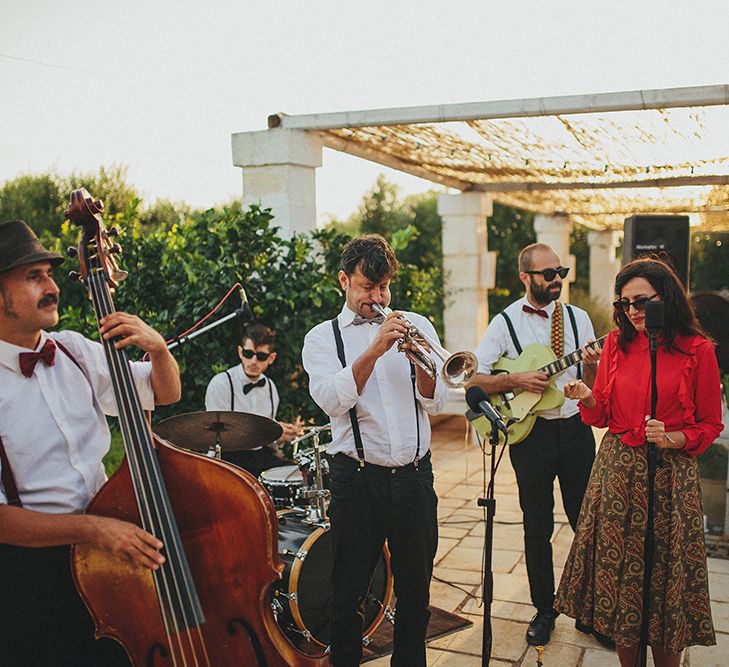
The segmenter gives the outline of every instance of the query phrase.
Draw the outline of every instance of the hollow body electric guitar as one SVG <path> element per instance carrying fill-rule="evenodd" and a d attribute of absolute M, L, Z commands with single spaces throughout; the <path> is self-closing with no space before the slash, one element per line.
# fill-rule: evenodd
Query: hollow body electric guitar
<path fill-rule="evenodd" d="M 555 388 L 554 384 L 557 378 L 566 370 L 581 361 L 584 350 L 588 347 L 601 348 L 607 335 L 559 359 L 549 347 L 538 344 L 528 345 L 516 359 L 503 357 L 494 364 L 491 374 L 506 373 L 514 373 L 539 370 L 547 374 L 550 383 L 542 394 L 516 389 L 489 395 L 489 402 L 497 409 L 506 425 L 509 433 L 508 444 L 513 445 L 524 440 L 532 430 L 539 413 L 562 406 L 565 399 L 563 392 Z M 491 424 L 483 415 L 472 420 L 473 426 L 485 440 L 491 436 Z M 503 445 L 503 435 L 499 436 Z"/>

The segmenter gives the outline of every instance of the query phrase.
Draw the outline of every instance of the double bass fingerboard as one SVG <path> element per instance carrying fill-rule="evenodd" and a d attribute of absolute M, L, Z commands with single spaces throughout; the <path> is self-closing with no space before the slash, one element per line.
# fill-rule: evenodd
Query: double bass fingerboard
<path fill-rule="evenodd" d="M 132 375 L 126 350 L 116 348 L 113 340 L 102 340 L 106 356 L 118 409 L 121 431 L 142 527 L 163 541 L 166 562 L 153 574 L 164 622 L 170 637 L 204 624 L 204 616 L 183 547 L 182 542 L 141 403 Z M 98 320 L 115 312 L 105 272 L 102 268 L 89 269 L 88 286 Z"/>

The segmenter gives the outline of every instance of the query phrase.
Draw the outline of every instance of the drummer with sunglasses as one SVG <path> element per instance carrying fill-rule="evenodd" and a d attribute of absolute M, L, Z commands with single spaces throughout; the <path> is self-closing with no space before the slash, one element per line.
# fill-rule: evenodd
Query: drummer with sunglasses
<path fill-rule="evenodd" d="M 263 416 L 275 420 L 279 404 L 279 395 L 275 385 L 264 373 L 276 359 L 275 342 L 275 331 L 259 323 L 254 323 L 247 328 L 237 349 L 241 363 L 213 377 L 207 388 L 205 400 L 206 411 L 231 411 L 244 412 Z M 261 443 L 260 447 L 248 450 L 223 452 L 222 458 L 243 468 L 257 477 L 265 470 L 292 463 L 277 456 L 268 443 Z M 284 429 L 278 444 L 291 441 L 303 432 L 300 425 L 278 421 L 279 425 Z"/>

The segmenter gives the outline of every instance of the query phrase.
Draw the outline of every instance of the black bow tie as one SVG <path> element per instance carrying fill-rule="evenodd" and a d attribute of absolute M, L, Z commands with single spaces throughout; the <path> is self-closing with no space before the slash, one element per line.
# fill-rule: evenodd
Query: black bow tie
<path fill-rule="evenodd" d="M 358 326 L 364 324 L 374 324 L 372 323 L 381 324 L 384 322 L 385 317 L 382 315 L 378 315 L 374 317 L 370 318 L 365 318 L 359 315 L 355 315 L 352 322 L 354 326 Z"/>
<path fill-rule="evenodd" d="M 263 387 L 266 382 L 266 378 L 262 378 L 256 382 L 251 382 L 243 386 L 244 395 L 246 395 L 253 389 L 257 387 Z"/>

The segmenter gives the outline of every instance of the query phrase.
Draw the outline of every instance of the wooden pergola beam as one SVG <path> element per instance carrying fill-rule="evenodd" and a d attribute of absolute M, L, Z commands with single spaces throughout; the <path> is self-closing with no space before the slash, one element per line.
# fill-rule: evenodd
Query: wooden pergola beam
<path fill-rule="evenodd" d="M 729 84 L 718 85 L 616 92 L 581 95 L 572 95 L 412 107 L 406 107 L 297 115 L 290 116 L 283 113 L 274 114 L 268 117 L 268 128 L 282 127 L 287 129 L 322 130 L 361 127 L 400 125 L 486 119 L 547 116 L 566 114 L 591 113 L 722 105 L 729 104 Z"/>
<path fill-rule="evenodd" d="M 591 182 L 587 181 L 579 182 L 509 182 L 477 183 L 470 186 L 470 190 L 485 192 L 502 192 L 564 190 L 576 190 L 585 189 L 589 190 L 631 188 L 654 188 L 684 186 L 713 185 L 729 185 L 729 175 L 699 175 L 621 181 L 607 182 Z"/>

